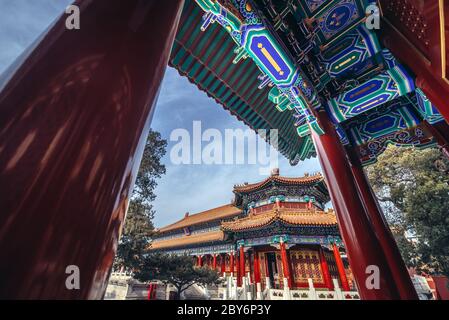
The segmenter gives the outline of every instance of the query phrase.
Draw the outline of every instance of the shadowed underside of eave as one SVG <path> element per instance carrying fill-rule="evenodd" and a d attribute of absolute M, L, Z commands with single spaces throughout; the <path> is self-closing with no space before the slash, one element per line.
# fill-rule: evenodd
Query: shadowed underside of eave
<path fill-rule="evenodd" d="M 248 58 L 236 64 L 231 63 L 235 56 L 234 50 L 236 45 L 227 32 L 217 23 L 211 26 L 204 33 L 200 29 L 203 13 L 194 0 L 187 0 L 182 15 L 178 31 L 170 58 L 169 65 L 177 69 L 180 74 L 186 77 L 200 89 L 235 116 L 253 129 L 279 129 L 279 151 L 288 159 L 293 160 L 304 144 L 304 140 L 297 135 L 292 111 L 279 112 L 273 103 L 268 100 L 269 87 L 258 89 L 260 83 L 258 77 L 261 73 L 257 66 Z"/>

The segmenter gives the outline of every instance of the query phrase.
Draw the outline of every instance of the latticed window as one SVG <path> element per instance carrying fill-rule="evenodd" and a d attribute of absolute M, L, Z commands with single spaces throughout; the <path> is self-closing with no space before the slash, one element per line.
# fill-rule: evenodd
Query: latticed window
<path fill-rule="evenodd" d="M 309 277 L 315 283 L 324 283 L 320 262 L 319 252 L 311 250 L 290 250 L 290 259 L 292 267 L 292 273 L 294 282 L 303 285 L 307 284 Z"/>

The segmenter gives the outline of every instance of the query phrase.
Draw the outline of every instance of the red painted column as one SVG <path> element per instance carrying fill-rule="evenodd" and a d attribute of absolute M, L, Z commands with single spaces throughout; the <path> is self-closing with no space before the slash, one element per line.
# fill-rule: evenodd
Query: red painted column
<path fill-rule="evenodd" d="M 329 270 L 327 261 L 325 257 L 324 250 L 321 246 L 319 250 L 320 252 L 320 261 L 321 267 L 323 274 L 324 281 L 326 286 L 329 290 L 333 290 L 334 288 Z"/>
<path fill-rule="evenodd" d="M 312 136 L 321 166 L 329 189 L 332 202 L 335 209 L 341 234 L 346 246 L 350 264 L 359 288 L 359 292 L 362 299 L 398 299 L 399 295 L 395 287 L 393 278 L 382 249 L 358 195 L 357 189 L 346 154 L 333 125 L 324 111 L 316 114 L 320 124 L 326 133 L 320 136 L 312 130 Z M 368 288 L 365 284 L 368 276 L 366 272 L 371 265 L 377 266 L 380 271 L 379 277 L 380 289 Z"/>
<path fill-rule="evenodd" d="M 238 287 L 239 286 L 241 285 L 240 280 L 240 264 L 238 254 L 236 253 L 235 264 L 236 275 L 235 275 L 236 277 Z"/>
<path fill-rule="evenodd" d="M 292 288 L 292 282 L 290 270 L 289 260 L 287 255 L 287 251 L 285 245 L 285 244 L 282 240 L 280 243 L 281 258 L 282 260 L 283 272 L 284 278 L 287 278 L 289 288 Z M 280 280 L 283 281 L 283 279 Z"/>
<path fill-rule="evenodd" d="M 231 252 L 230 255 L 230 270 L 231 276 L 234 276 L 234 252 Z"/>
<path fill-rule="evenodd" d="M 342 290 L 345 291 L 350 291 L 350 289 L 345 270 L 343 262 L 338 248 L 334 242 L 333 246 L 333 250 L 334 256 L 336 263 L 337 268 L 340 278 L 342 286 Z"/>
<path fill-rule="evenodd" d="M 154 285 L 153 283 L 152 292 L 151 299 L 154 300 L 156 299 L 157 289 L 158 285 L 156 282 Z"/>
<path fill-rule="evenodd" d="M 213 258 L 212 269 L 215 270 L 216 270 L 217 264 L 217 257 L 215 253 L 213 256 Z"/>
<path fill-rule="evenodd" d="M 368 181 L 359 158 L 353 149 L 349 147 L 346 149 L 350 163 L 352 172 L 355 179 L 359 194 L 364 206 L 366 212 L 371 222 L 372 226 L 381 246 L 394 279 L 394 284 L 396 287 L 401 299 L 408 300 L 417 300 L 418 296 L 412 282 L 393 235 L 383 214 L 382 210 L 372 189 Z"/>
<path fill-rule="evenodd" d="M 226 271 L 226 256 L 225 254 L 221 254 L 220 256 L 221 260 L 221 272 L 223 275 Z"/>
<path fill-rule="evenodd" d="M 152 300 L 153 289 L 153 285 L 154 284 L 150 283 L 148 289 L 147 301 L 148 300 Z"/>
<path fill-rule="evenodd" d="M 245 256 L 244 247 L 242 246 L 240 246 L 239 251 L 239 266 L 238 271 L 239 269 L 238 276 L 238 286 L 241 286 L 242 284 L 242 280 L 245 276 Z"/>
<path fill-rule="evenodd" d="M 81 15 L 81 30 L 66 30 L 64 14 L 31 51 L 5 74 L 7 81 L 0 84 L 0 299 L 99 299 L 103 297 L 130 195 L 141 159 L 160 85 L 165 71 L 184 0 L 157 1 L 121 0 L 97 1 L 77 0 Z M 67 290 L 65 283 L 67 278 L 66 267 L 76 265 L 80 274 L 80 290 Z"/>
<path fill-rule="evenodd" d="M 259 255 L 257 251 L 254 250 L 254 257 L 253 261 L 254 263 L 253 267 L 254 271 L 254 281 L 257 285 L 257 283 L 261 283 L 260 263 Z"/>
<path fill-rule="evenodd" d="M 197 265 L 198 267 L 202 267 L 203 265 L 202 256 L 198 256 Z"/>

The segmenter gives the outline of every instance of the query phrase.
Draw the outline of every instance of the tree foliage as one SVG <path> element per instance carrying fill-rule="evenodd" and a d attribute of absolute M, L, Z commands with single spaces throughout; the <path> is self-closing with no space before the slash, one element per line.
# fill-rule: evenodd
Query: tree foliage
<path fill-rule="evenodd" d="M 191 257 L 166 255 L 159 253 L 148 253 L 151 238 L 154 234 L 154 227 L 152 222 L 154 211 L 151 203 L 157 198 L 154 192 L 157 185 L 157 180 L 167 171 L 161 160 L 165 154 L 167 143 L 158 132 L 150 131 L 147 139 L 141 164 L 128 210 L 123 232 L 120 240 L 114 265 L 116 269 L 124 267 L 133 271 L 133 278 L 142 281 L 159 280 L 165 283 L 173 284 L 177 289 L 177 300 L 181 293 L 194 283 L 203 284 L 213 284 L 218 282 L 219 276 L 217 272 L 206 268 L 196 268 Z"/>
<path fill-rule="evenodd" d="M 167 141 L 161 138 L 160 132 L 150 130 L 146 143 L 141 164 L 138 173 L 129 206 L 122 234 L 117 251 L 115 263 L 115 268 L 119 268 L 123 267 L 131 269 L 136 267 L 141 255 L 149 245 L 150 239 L 154 232 L 154 227 L 152 221 L 154 215 L 154 211 L 151 203 L 156 197 L 154 191 L 157 185 L 157 179 L 161 177 L 166 171 L 166 167 L 160 162 L 166 151 Z"/>
<path fill-rule="evenodd" d="M 190 256 L 169 255 L 160 253 L 150 254 L 144 256 L 134 274 L 134 278 L 140 281 L 144 282 L 152 280 L 159 280 L 166 284 L 172 284 L 177 289 L 176 300 L 180 299 L 181 293 L 187 289 L 195 283 L 206 285 L 219 284 L 221 280 L 219 278 L 219 273 L 206 267 L 199 267 L 195 266 L 193 258 Z"/>
<path fill-rule="evenodd" d="M 449 162 L 438 149 L 431 148 L 423 150 L 418 150 L 414 148 L 399 148 L 390 146 L 379 158 L 377 163 L 367 168 L 368 177 L 378 198 L 382 205 L 384 212 L 394 234 L 406 264 L 419 270 L 431 273 L 441 273 L 449 276 L 449 177 L 448 172 Z"/>

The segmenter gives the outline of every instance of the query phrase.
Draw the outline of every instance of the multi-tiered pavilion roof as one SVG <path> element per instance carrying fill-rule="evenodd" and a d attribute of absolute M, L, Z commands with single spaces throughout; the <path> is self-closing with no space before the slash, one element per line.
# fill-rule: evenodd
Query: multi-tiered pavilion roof
<path fill-rule="evenodd" d="M 151 250 L 175 250 L 181 248 L 192 248 L 196 246 L 211 245 L 229 242 L 230 236 L 248 231 L 256 231 L 262 229 L 281 225 L 293 227 L 302 227 L 306 228 L 317 227 L 330 228 L 332 234 L 338 234 L 336 216 L 332 210 L 324 212 L 324 203 L 329 201 L 325 182 L 321 174 L 308 175 L 296 178 L 282 177 L 276 173 L 258 183 L 236 185 L 233 190 L 235 198 L 233 203 L 194 214 L 186 213 L 182 219 L 157 230 L 159 234 L 151 245 Z M 303 202 L 289 203 L 289 193 Z"/>

